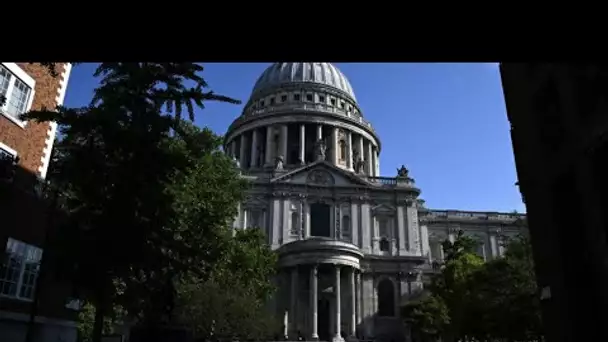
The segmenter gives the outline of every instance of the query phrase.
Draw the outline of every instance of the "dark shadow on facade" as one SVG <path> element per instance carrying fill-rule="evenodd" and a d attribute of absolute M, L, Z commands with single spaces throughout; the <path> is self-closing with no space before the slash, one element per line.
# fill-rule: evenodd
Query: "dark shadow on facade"
<path fill-rule="evenodd" d="M 71 301 L 72 290 L 69 283 L 58 281 L 54 270 L 45 261 L 53 254 L 48 242 L 50 238 L 48 227 L 62 215 L 53 208 L 52 201 L 43 195 L 43 185 L 36 175 L 17 165 L 13 160 L 1 159 L 0 165 L 0 244 L 2 251 L 0 263 L 0 328 L 8 341 L 17 336 L 24 340 L 28 328 L 34 336 L 33 341 L 37 341 L 46 336 L 59 336 L 68 342 L 76 335 L 75 321 L 77 317 L 75 302 Z M 48 323 L 50 320 L 58 324 Z"/>

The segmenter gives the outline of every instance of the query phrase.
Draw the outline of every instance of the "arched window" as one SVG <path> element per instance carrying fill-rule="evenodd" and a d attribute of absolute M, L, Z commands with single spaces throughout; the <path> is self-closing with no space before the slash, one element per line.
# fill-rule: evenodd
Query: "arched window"
<path fill-rule="evenodd" d="M 383 279 L 378 285 L 377 292 L 378 290 L 378 316 L 395 316 L 395 297 L 393 284 L 390 279 Z"/>
<path fill-rule="evenodd" d="M 340 156 L 340 160 L 346 160 L 346 144 L 344 140 L 340 140 L 339 143 Z"/>
<path fill-rule="evenodd" d="M 390 244 L 388 240 L 389 239 L 383 238 L 380 241 L 380 251 L 385 252 L 389 252 L 390 248 Z"/>

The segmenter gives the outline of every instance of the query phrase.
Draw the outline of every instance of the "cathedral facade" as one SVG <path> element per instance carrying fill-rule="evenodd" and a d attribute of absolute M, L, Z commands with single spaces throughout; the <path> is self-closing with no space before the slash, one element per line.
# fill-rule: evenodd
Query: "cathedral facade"
<path fill-rule="evenodd" d="M 479 241 L 477 253 L 487 260 L 503 254 L 501 238 L 518 234 L 524 221 L 524 215 L 513 213 L 447 211 L 426 208 L 409 170 L 402 165 L 392 177 L 381 176 L 379 172 L 381 141 L 370 122 L 362 114 L 349 80 L 331 63 L 274 63 L 259 77 L 241 115 L 230 125 L 225 137 L 224 149 L 236 160 L 244 178 L 252 184 L 233 224 L 235 229 L 262 228 L 265 232 L 270 246 L 278 253 L 280 270 L 275 280 L 278 290 L 269 308 L 284 319 L 284 335 L 293 340 L 299 338 L 340 341 L 348 338 L 406 340 L 407 327 L 400 315 L 400 308 L 422 290 L 424 281 L 443 258 L 442 241 L 455 238 L 459 230 Z"/>

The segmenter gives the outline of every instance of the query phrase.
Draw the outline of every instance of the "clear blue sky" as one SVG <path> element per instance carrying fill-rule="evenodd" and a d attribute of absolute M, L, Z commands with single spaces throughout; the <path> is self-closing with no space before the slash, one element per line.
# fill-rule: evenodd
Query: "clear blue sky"
<path fill-rule="evenodd" d="M 498 66 L 490 63 L 472 64 L 459 64 L 335 63 L 352 84 L 364 116 L 372 122 L 382 141 L 380 160 L 382 176 L 395 176 L 397 167 L 404 163 L 422 191 L 422 198 L 427 201 L 427 206 L 434 209 L 451 209 L 526 212 L 515 184 L 517 180 Z M 245 103 L 257 78 L 269 64 L 265 63 L 208 63 L 203 74 L 213 91 L 239 99 Z M 65 106 L 80 106 L 88 103 L 98 81 L 92 77 L 96 64 L 81 64 L 73 69 L 65 102 Z M 229 125 L 240 113 L 242 106 L 209 102 L 204 110 L 197 111 L 196 125 L 207 126 L 222 135 Z"/>

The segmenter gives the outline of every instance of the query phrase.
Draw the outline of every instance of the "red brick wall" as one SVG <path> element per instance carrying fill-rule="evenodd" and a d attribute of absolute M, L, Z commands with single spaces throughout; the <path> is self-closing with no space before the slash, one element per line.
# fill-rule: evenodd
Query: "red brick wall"
<path fill-rule="evenodd" d="M 9 237 L 44 248 L 45 232 L 49 217 L 47 204 L 39 197 L 15 185 L 15 183 L 0 182 L 0 251 L 4 248 Z M 29 122 L 22 128 L 2 115 L 0 115 L 0 141 L 17 151 L 20 158 L 17 173 L 27 178 L 28 174 L 40 175 L 39 169 L 43 162 L 42 161 L 50 126 L 50 123 L 41 123 Z M 39 64 L 17 63 L 20 67 L 36 81 L 34 98 L 32 104 L 32 110 L 55 108 L 60 86 L 63 80 L 64 64 L 58 64 L 57 71 L 58 75 L 55 79 L 50 75 L 47 69 Z M 71 291 L 69 284 L 59 283 L 51 277 L 52 271 L 48 270 L 46 279 L 41 280 L 41 291 L 39 299 L 39 315 L 46 317 L 58 319 L 75 319 L 76 312 L 65 308 L 65 302 Z M 31 309 L 31 302 L 0 297 L 0 310 L 6 310 L 14 312 L 28 314 Z"/>
<path fill-rule="evenodd" d="M 39 168 L 42 164 L 42 159 L 49 128 L 49 123 L 41 123 L 29 122 L 22 128 L 2 115 L 0 115 L 0 141 L 17 151 L 20 159 L 20 166 L 39 176 Z M 63 78 L 62 74 L 66 64 L 57 64 L 57 77 L 53 78 L 49 73 L 47 68 L 39 64 L 21 63 L 17 63 L 22 69 L 36 81 L 34 99 L 32 105 L 32 110 L 39 110 L 44 108 L 53 109 L 57 106 L 56 101 L 60 84 Z"/>

